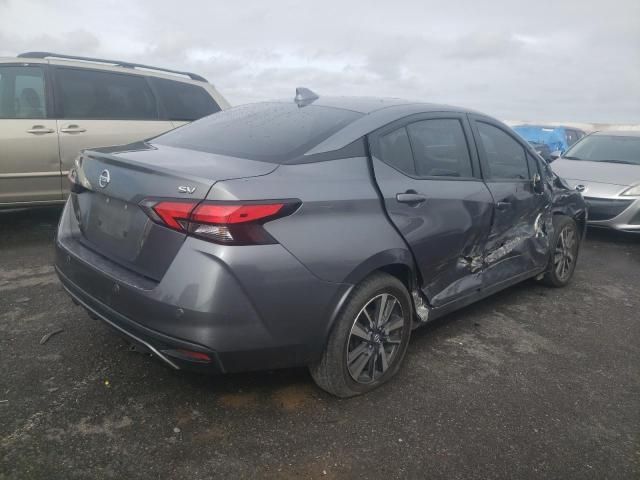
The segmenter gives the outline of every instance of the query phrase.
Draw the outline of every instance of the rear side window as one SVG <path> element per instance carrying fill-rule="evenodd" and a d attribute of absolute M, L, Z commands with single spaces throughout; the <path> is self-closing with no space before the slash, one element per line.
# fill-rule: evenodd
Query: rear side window
<path fill-rule="evenodd" d="M 487 176 L 491 179 L 520 179 L 524 180 L 529 179 L 529 174 L 524 147 L 512 137 L 502 130 L 492 125 L 482 122 L 476 122 L 479 133 L 481 142 L 486 158 L 489 171 Z"/>
<path fill-rule="evenodd" d="M 411 123 L 407 128 L 411 142 L 418 176 L 435 176 L 468 177 L 473 177 L 470 155 L 462 126 L 458 119 L 432 119 Z"/>
<path fill-rule="evenodd" d="M 32 66 L 0 66 L 0 119 L 37 119 L 46 117 L 44 73 L 42 67 Z"/>
<path fill-rule="evenodd" d="M 361 117 L 361 113 L 340 109 L 310 105 L 301 107 L 294 103 L 284 103 L 267 102 L 244 105 L 225 110 L 174 130 L 155 138 L 150 142 L 164 145 L 275 163 L 289 163 L 353 121 Z"/>
<path fill-rule="evenodd" d="M 157 106 L 153 95 L 144 77 L 136 75 L 129 75 L 93 70 L 62 68 L 56 68 L 56 80 L 62 117 L 68 119 L 142 120 L 158 120 Z"/>
<path fill-rule="evenodd" d="M 394 167 L 402 172 L 412 176 L 416 174 L 415 169 L 413 156 L 408 134 L 405 126 L 380 136 L 378 140 L 380 158 L 386 163 Z"/>
<path fill-rule="evenodd" d="M 189 84 L 163 79 L 151 77 L 150 80 L 156 91 L 165 110 L 165 112 L 169 120 L 182 121 L 192 121 L 217 112 L 221 110 L 219 106 L 207 92 L 201 87 Z"/>

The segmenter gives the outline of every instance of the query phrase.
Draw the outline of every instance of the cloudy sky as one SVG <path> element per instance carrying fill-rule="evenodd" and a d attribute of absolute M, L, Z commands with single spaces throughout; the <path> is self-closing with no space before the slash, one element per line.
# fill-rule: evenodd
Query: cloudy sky
<path fill-rule="evenodd" d="M 194 71 L 207 77 L 234 104 L 293 95 L 295 86 L 308 86 L 320 94 L 393 96 L 459 105 L 477 109 L 504 119 L 626 123 L 640 123 L 640 0 L 394 0 L 330 0 L 302 1 L 259 0 L 186 0 L 70 1 L 0 0 L 0 56 L 12 56 L 22 51 L 42 50 L 119 59 Z"/>

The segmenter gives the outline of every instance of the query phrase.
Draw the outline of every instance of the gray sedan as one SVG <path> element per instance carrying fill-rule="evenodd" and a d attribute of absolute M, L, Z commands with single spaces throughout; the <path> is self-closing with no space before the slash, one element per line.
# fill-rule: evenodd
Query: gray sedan
<path fill-rule="evenodd" d="M 640 233 L 640 132 L 596 132 L 584 138 L 573 146 L 559 159 L 552 163 L 552 168 L 559 176 L 564 178 L 571 187 L 582 193 L 589 208 L 589 225 L 614 229 L 624 231 Z"/>
<path fill-rule="evenodd" d="M 83 152 L 70 175 L 71 193 L 58 228 L 56 269 L 65 289 L 79 305 L 173 368 L 217 373 L 307 365 L 319 386 L 342 398 L 364 393 L 386 382 L 398 371 L 413 328 L 526 279 L 535 277 L 554 287 L 566 286 L 572 277 L 585 224 L 586 209 L 582 197 L 556 177 L 528 144 L 505 125 L 487 116 L 457 108 L 386 99 L 320 97 L 301 88 L 294 99 L 240 106 L 205 118 L 145 142 Z"/>

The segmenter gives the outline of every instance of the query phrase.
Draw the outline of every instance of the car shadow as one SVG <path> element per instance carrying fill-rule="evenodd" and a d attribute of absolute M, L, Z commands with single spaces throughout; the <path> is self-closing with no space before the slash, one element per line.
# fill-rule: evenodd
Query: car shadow
<path fill-rule="evenodd" d="M 316 386 L 307 368 L 301 367 L 266 371 L 245 372 L 211 376 L 185 371 L 172 372 L 177 381 L 184 382 L 197 391 L 229 399 L 228 403 L 250 403 L 256 398 L 270 398 L 275 395 L 285 402 L 289 396 L 296 397 L 300 402 L 339 400 L 323 391 Z M 532 288 L 540 290 L 540 296 L 548 289 L 531 280 L 515 285 L 466 307 L 429 322 L 413 331 L 408 354 L 414 349 L 428 348 L 432 342 L 443 342 L 443 337 L 435 339 L 436 335 L 453 336 L 457 335 L 460 329 L 476 328 L 479 315 L 493 311 L 501 305 L 512 302 Z M 454 323 L 459 327 L 449 332 L 444 331 Z M 385 387 L 378 394 L 387 395 Z M 223 404 L 227 403 L 224 399 L 221 406 L 235 406 Z"/>

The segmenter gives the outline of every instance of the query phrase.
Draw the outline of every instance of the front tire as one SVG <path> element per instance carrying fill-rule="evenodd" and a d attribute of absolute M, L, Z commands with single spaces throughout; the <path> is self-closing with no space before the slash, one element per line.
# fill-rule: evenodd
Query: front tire
<path fill-rule="evenodd" d="M 411 332 L 413 314 L 411 298 L 405 286 L 396 277 L 383 273 L 375 273 L 366 279 L 352 291 L 333 327 L 321 359 L 310 367 L 311 374 L 318 386 L 331 394 L 344 398 L 359 395 L 370 391 L 385 383 L 395 375 L 399 369 L 407 349 Z"/>
<path fill-rule="evenodd" d="M 549 266 L 541 282 L 547 285 L 558 288 L 568 285 L 572 278 L 576 266 L 580 244 L 580 237 L 576 223 L 572 218 L 562 215 L 557 215 L 553 217 L 554 232 L 554 236 L 550 246 L 551 250 Z"/>

